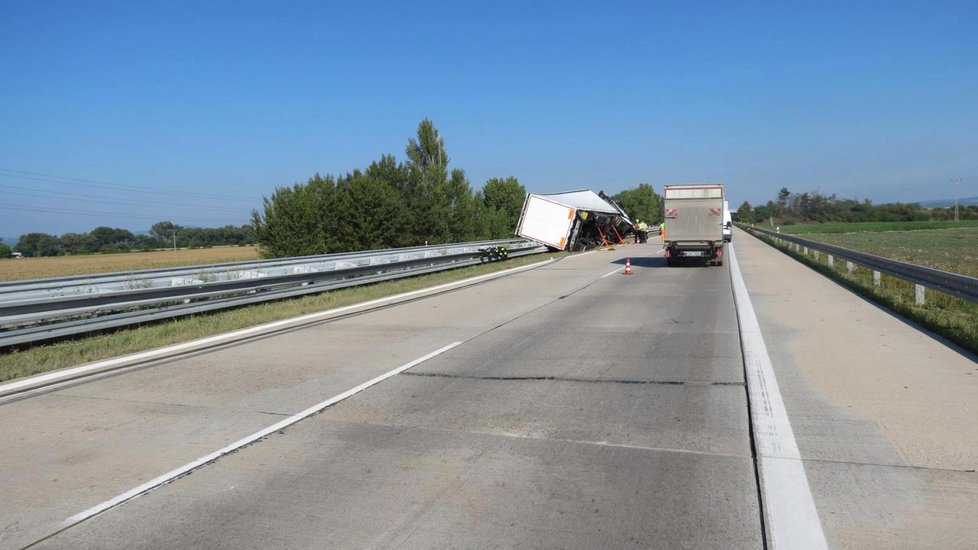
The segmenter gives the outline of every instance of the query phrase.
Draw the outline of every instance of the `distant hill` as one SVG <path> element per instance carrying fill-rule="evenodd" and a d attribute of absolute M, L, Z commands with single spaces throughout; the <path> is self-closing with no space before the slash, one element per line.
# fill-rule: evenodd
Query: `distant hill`
<path fill-rule="evenodd" d="M 954 198 L 950 199 L 946 199 L 927 201 L 921 201 L 920 204 L 925 207 L 930 208 L 940 208 L 953 207 L 955 203 Z M 964 197 L 959 199 L 958 202 L 959 206 L 978 206 L 978 196 L 974 196 L 972 197 Z"/>

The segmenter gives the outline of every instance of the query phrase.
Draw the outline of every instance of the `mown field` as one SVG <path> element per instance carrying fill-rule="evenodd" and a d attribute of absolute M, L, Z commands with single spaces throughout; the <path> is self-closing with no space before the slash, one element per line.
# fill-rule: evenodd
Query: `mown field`
<path fill-rule="evenodd" d="M 874 230 L 862 232 L 832 233 L 807 233 L 802 236 L 807 239 L 861 251 L 876 255 L 956 273 L 978 277 L 978 224 L 968 227 L 957 227 L 945 229 L 884 230 Z"/>
<path fill-rule="evenodd" d="M 926 221 L 904 222 L 866 222 L 787 225 L 781 226 L 781 231 L 785 233 L 803 235 L 801 234 L 852 233 L 931 230 L 969 227 L 978 229 L 978 220 L 967 220 L 965 221 Z M 766 225 L 763 229 L 770 229 Z"/>
<path fill-rule="evenodd" d="M 240 247 L 230 246 L 196 249 L 160 250 L 155 251 L 114 254 L 101 254 L 70 256 L 12 259 L 0 259 L 0 281 L 67 276 L 95 273 L 116 272 L 161 268 L 255 260 L 259 259 L 259 254 L 256 248 L 252 246 Z"/>

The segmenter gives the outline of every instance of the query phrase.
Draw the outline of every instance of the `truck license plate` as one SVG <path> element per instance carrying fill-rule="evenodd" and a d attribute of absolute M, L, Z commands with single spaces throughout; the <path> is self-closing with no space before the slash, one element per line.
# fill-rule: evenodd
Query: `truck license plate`
<path fill-rule="evenodd" d="M 683 254 L 686 256 L 694 257 L 703 256 L 703 252 L 701 251 L 687 251 Z"/>

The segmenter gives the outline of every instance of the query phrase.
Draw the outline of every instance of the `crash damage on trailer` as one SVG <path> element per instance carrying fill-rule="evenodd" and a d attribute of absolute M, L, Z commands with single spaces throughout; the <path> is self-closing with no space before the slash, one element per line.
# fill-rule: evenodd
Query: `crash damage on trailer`
<path fill-rule="evenodd" d="M 598 193 L 588 190 L 577 190 L 565 192 L 546 194 L 527 194 L 516 232 L 519 236 L 538 241 L 556 250 L 579 251 L 622 243 L 626 237 L 634 232 L 633 223 L 621 207 L 602 192 Z"/>

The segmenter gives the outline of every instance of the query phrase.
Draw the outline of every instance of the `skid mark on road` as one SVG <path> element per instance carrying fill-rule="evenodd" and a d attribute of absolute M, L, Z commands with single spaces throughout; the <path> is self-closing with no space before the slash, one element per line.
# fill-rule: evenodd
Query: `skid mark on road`
<path fill-rule="evenodd" d="M 584 383 L 640 385 L 670 385 L 679 386 L 692 385 L 737 386 L 745 385 L 739 382 L 693 382 L 666 380 L 618 379 L 582 378 L 554 376 L 549 375 L 531 376 L 521 376 L 517 375 L 509 376 L 472 375 L 423 372 L 405 372 L 401 375 L 420 377 L 493 381 L 550 381 Z"/>

